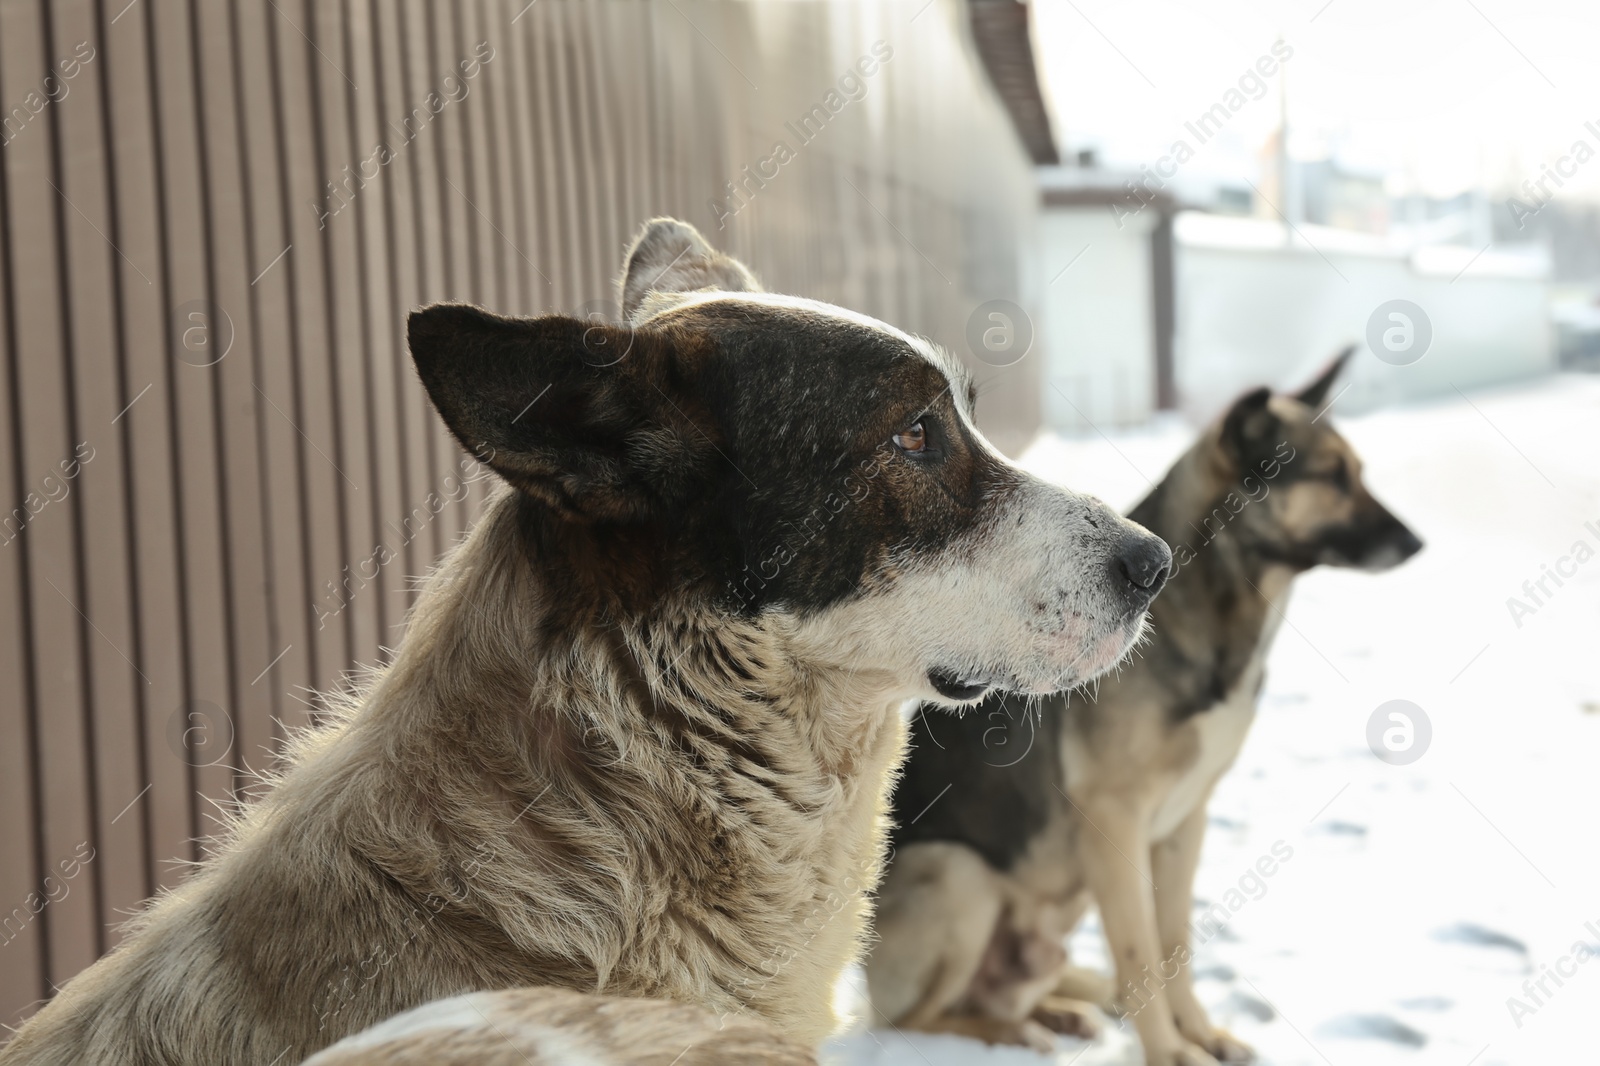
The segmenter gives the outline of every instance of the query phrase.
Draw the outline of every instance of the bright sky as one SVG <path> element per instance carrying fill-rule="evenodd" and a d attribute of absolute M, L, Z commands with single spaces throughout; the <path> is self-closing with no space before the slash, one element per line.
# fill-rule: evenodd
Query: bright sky
<path fill-rule="evenodd" d="M 1197 149 L 1184 171 L 1193 175 L 1258 178 L 1255 154 L 1278 122 L 1280 82 L 1286 82 L 1293 154 L 1307 159 L 1333 155 L 1350 165 L 1391 175 L 1391 192 L 1413 186 L 1446 197 L 1481 182 L 1495 192 L 1519 185 L 1585 141 L 1597 157 L 1579 165 L 1559 195 L 1600 201 L 1600 2 L 1593 0 L 1164 0 L 1034 0 L 1037 45 L 1062 140 L 1070 151 L 1092 146 L 1112 165 L 1154 163 L 1181 136 Z M 1268 91 L 1232 115 L 1223 134 L 1201 146 L 1183 127 L 1224 96 L 1281 35 L 1294 53 L 1268 81 Z"/>

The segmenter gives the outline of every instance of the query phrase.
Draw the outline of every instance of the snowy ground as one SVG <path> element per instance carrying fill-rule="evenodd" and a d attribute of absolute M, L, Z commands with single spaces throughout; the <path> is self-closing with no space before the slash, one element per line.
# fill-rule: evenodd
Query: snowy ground
<path fill-rule="evenodd" d="M 1600 749 L 1600 555 L 1561 563 L 1572 575 L 1517 625 L 1506 601 L 1555 565 L 1581 541 L 1600 551 L 1600 378 L 1566 376 L 1460 399 L 1336 420 L 1366 462 L 1367 484 L 1425 539 L 1427 550 L 1398 571 L 1378 576 L 1321 570 L 1300 579 L 1274 652 L 1255 730 L 1215 799 L 1197 893 L 1204 903 L 1219 899 L 1280 839 L 1295 853 L 1198 953 L 1199 990 L 1214 1019 L 1254 1045 L 1273 1066 L 1491 1066 L 1600 1061 L 1594 1022 L 1600 997 L 1600 956 L 1600 793 L 1594 772 Z M 1102 438 L 1040 441 L 1025 459 L 1030 468 L 1126 508 L 1186 445 L 1192 430 L 1174 424 Z M 837 1066 L 1047 1062 L 1031 1052 L 993 1050 L 961 1039 L 860 1031 L 859 1026 L 828 1049 Z M 1375 709 L 1393 698 L 1415 702 L 1431 721 L 1432 743 L 1415 763 L 1389 766 L 1368 750 L 1366 726 Z M 1141 1062 L 1136 1041 L 1113 1023 L 1094 1044 L 1062 1039 L 1056 1063 L 1089 1066 Z M 1092 922 L 1070 944 L 1076 961 L 1103 967 L 1104 944 Z"/>

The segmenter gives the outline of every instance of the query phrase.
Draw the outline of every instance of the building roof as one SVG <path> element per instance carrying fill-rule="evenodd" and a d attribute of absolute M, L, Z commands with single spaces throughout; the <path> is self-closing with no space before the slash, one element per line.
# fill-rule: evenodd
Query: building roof
<path fill-rule="evenodd" d="M 1035 164 L 1057 164 L 1060 160 L 1047 106 L 1043 96 L 1033 55 L 1028 4 L 1022 0 L 969 0 L 973 36 L 979 56 L 1008 111 L 1020 138 Z"/>

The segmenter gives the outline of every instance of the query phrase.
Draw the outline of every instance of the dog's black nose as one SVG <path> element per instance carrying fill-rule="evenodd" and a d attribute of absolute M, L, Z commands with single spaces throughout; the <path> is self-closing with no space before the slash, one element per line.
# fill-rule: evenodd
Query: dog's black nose
<path fill-rule="evenodd" d="M 1114 569 L 1117 575 L 1130 586 L 1127 590 L 1131 598 L 1141 598 L 1148 602 L 1158 594 L 1170 575 L 1172 559 L 1171 551 L 1161 539 L 1147 534 L 1129 534 L 1120 542 L 1115 556 Z"/>

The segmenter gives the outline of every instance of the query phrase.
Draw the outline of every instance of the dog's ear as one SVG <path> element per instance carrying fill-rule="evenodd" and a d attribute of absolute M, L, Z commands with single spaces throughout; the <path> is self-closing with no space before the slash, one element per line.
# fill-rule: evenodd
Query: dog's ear
<path fill-rule="evenodd" d="M 694 226 L 672 218 L 657 218 L 648 222 L 627 253 L 620 285 L 623 321 L 631 321 L 649 292 L 675 293 L 708 289 L 732 291 L 762 291 L 752 272 L 738 260 L 715 251 Z"/>
<path fill-rule="evenodd" d="M 1294 398 L 1309 407 L 1320 411 L 1332 386 L 1357 348 L 1352 343 L 1334 356 L 1313 381 L 1294 394 Z"/>
<path fill-rule="evenodd" d="M 1220 433 L 1220 442 L 1235 460 L 1242 462 L 1271 437 L 1279 425 L 1277 417 L 1270 408 L 1271 389 L 1260 387 L 1245 394 L 1235 401 L 1224 416 Z"/>
<path fill-rule="evenodd" d="M 468 450 L 519 489 L 577 520 L 629 521 L 649 517 L 690 499 L 709 474 L 716 432 L 710 416 L 684 383 L 691 374 L 693 339 L 665 331 L 631 330 L 563 317 L 505 318 L 468 305 L 439 304 L 412 312 L 408 321 L 408 342 L 419 376 L 446 425 Z"/>

